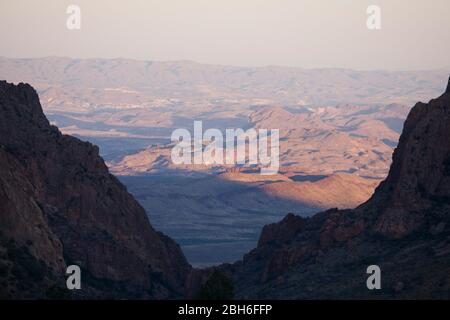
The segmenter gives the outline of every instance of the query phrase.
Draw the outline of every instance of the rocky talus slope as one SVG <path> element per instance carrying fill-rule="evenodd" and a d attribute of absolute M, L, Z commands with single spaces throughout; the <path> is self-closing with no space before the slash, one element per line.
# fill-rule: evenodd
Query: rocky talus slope
<path fill-rule="evenodd" d="M 45 298 L 58 292 L 65 294 L 65 270 L 67 265 L 73 264 L 80 265 L 82 272 L 82 289 L 75 294 L 83 298 L 174 298 L 183 296 L 184 283 L 190 268 L 178 245 L 169 238 L 153 229 L 144 211 L 116 178 L 110 174 L 96 146 L 69 136 L 62 135 L 56 127 L 50 125 L 43 112 L 36 91 L 27 84 L 13 85 L 1 80 L 0 85 L 0 298 Z"/>
<path fill-rule="evenodd" d="M 386 298 L 390 299 L 415 298 L 450 299 L 450 88 L 450 84 L 442 96 L 427 103 L 417 103 L 408 116 L 387 178 L 376 190 L 373 196 L 365 203 L 353 210 L 328 210 L 307 219 L 288 214 L 281 222 L 264 227 L 257 248 L 246 255 L 243 260 L 232 265 L 220 266 L 233 280 L 237 297 L 245 298 L 327 298 Z M 369 265 L 378 265 L 381 270 L 381 290 L 367 290 L 366 281 L 369 276 L 366 272 Z M 191 289 L 200 287 L 195 281 L 205 281 L 207 272 L 202 275 L 197 271 L 190 281 Z"/>

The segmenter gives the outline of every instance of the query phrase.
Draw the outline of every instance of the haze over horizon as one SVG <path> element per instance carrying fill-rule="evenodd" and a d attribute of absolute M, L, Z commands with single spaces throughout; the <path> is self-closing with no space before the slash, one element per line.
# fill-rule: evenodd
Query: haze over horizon
<path fill-rule="evenodd" d="M 144 59 L 124 57 L 120 56 L 116 57 L 87 57 L 81 58 L 76 56 L 60 55 L 54 55 L 30 57 L 25 56 L 21 57 L 13 57 L 0 55 L 0 58 L 15 60 L 33 60 L 38 61 L 44 59 L 64 59 L 84 61 L 97 60 L 101 60 L 110 61 L 117 60 L 160 63 L 188 63 L 207 66 L 217 66 L 221 67 L 258 69 L 271 68 L 296 69 L 311 70 L 347 70 L 359 72 L 404 72 L 437 71 L 450 70 L 450 66 L 445 65 L 440 67 L 420 68 L 413 68 L 409 69 L 405 68 L 399 69 L 386 69 L 380 68 L 368 69 L 348 67 L 332 66 L 323 67 L 317 66 L 307 67 L 309 66 L 300 66 L 276 64 L 258 65 L 254 66 L 250 65 L 241 65 L 221 63 L 206 62 L 202 62 L 189 59 L 157 60 L 159 59 Z"/>
<path fill-rule="evenodd" d="M 76 58 L 121 58 L 151 61 L 175 61 L 186 60 L 204 64 L 226 65 L 251 67 L 282 66 L 309 68 L 342 68 L 360 70 L 420 70 L 450 68 L 450 43 L 444 40 L 450 38 L 450 23 L 445 14 L 450 8 L 450 3 L 445 0 L 435 0 L 431 6 L 422 1 L 389 0 L 335 1 L 326 0 L 280 1 L 210 1 L 198 0 L 189 2 L 177 0 L 163 1 L 146 1 L 138 0 L 124 4 L 118 1 L 55 1 L 39 0 L 40 5 L 37 9 L 30 0 L 20 0 L 0 4 L 0 40 L 2 44 L 0 56 L 15 58 L 31 58 L 51 56 L 64 56 Z M 366 26 L 367 6 L 377 4 L 381 9 L 381 30 L 369 30 Z M 81 8 L 81 30 L 70 30 L 66 29 L 67 7 L 74 4 Z"/>

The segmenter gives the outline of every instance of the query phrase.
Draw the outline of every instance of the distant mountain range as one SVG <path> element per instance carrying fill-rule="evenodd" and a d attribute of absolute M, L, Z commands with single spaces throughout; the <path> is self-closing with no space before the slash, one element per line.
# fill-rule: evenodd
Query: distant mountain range
<path fill-rule="evenodd" d="M 69 297 L 64 286 L 65 267 L 70 264 L 79 264 L 85 276 L 84 289 L 74 296 L 85 298 L 166 298 L 195 297 L 215 269 L 233 281 L 237 298 L 449 298 L 450 246 L 450 168 L 450 82 L 444 94 L 428 103 L 417 103 L 407 117 L 388 175 L 368 201 L 354 209 L 339 210 L 331 209 L 308 218 L 290 215 L 278 223 L 265 225 L 256 249 L 246 254 L 242 261 L 207 269 L 192 269 L 177 244 L 167 236 L 154 230 L 141 207 L 114 176 L 110 175 L 97 147 L 61 133 L 45 117 L 36 92 L 27 84 L 14 85 L 1 81 L 0 89 L 0 296 L 6 298 Z M 358 110 L 348 106 L 339 111 L 329 107 L 309 109 L 303 105 L 293 109 L 273 106 L 252 107 L 244 116 L 257 126 L 274 124 L 275 120 L 287 125 L 283 137 L 294 140 L 303 139 L 316 130 L 322 137 L 318 142 L 329 140 L 331 145 L 341 142 L 321 131 L 322 127 L 344 139 L 367 139 L 356 148 L 368 147 L 371 140 L 389 148 L 389 143 L 380 139 L 365 137 L 369 129 L 392 138 L 400 131 L 399 120 L 406 109 L 399 104 L 388 107 L 368 105 Z M 284 199 L 291 207 L 302 195 L 311 205 L 329 207 L 333 203 L 341 203 L 345 208 L 346 193 L 371 195 L 365 187 L 357 192 L 355 188 L 367 180 L 350 173 L 312 174 L 287 166 L 274 181 L 259 181 L 251 173 L 231 170 L 216 174 L 203 188 L 213 191 L 216 179 L 230 182 L 235 194 L 243 191 L 238 185 L 256 184 L 258 192 Z M 366 267 L 375 264 L 382 269 L 382 291 L 369 291 L 366 287 Z M 79 112 L 75 117 L 85 117 L 80 123 L 100 124 L 89 116 L 99 112 L 91 110 L 87 113 Z M 265 207 L 253 196 L 251 206 L 257 209 Z M 234 203 L 246 207 L 245 198 L 236 197 Z M 233 113 L 231 109 L 220 111 L 223 118 Z M 221 201 L 233 195 L 227 191 Z M 208 202 L 212 208 L 220 202 Z M 99 117 L 104 117 L 107 111 L 102 110 Z M 254 216 L 254 211 L 248 210 L 249 216 Z M 335 191 L 327 193 L 327 186 Z"/>
<path fill-rule="evenodd" d="M 445 70 L 396 72 L 380 71 L 359 71 L 343 69 L 309 69 L 278 67 L 247 68 L 199 64 L 187 61 L 163 62 L 120 59 L 75 59 L 51 57 L 38 59 L 16 59 L 0 58 L 0 74 L 11 81 L 27 81 L 35 87 L 40 97 L 43 109 L 51 124 L 57 126 L 61 131 L 97 145 L 111 172 L 119 177 L 146 210 L 155 227 L 174 238 L 181 246 L 190 262 L 197 265 L 235 261 L 256 244 L 262 225 L 278 221 L 288 211 L 306 217 L 318 211 L 330 208 L 353 208 L 368 199 L 380 181 L 387 176 L 392 154 L 410 106 L 418 100 L 426 101 L 443 91 L 442 79 L 449 73 Z M 281 164 L 279 175 L 264 179 L 253 170 L 234 170 L 229 166 L 175 166 L 171 160 L 171 132 L 178 128 L 192 129 L 194 120 L 201 120 L 205 128 L 273 128 L 281 130 L 280 160 Z M 181 205 L 184 219 L 179 219 Z M 208 223 L 215 218 L 216 224 Z M 175 196 L 179 201 L 170 201 Z"/>
<path fill-rule="evenodd" d="M 0 57 L 0 69 L 3 78 L 13 82 L 30 82 L 40 93 L 43 104 L 56 108 L 68 102 L 68 98 L 73 99 L 75 109 L 97 105 L 108 105 L 112 100 L 116 104 L 141 104 L 145 102 L 151 103 L 153 99 L 163 98 L 161 104 L 174 103 L 179 97 L 186 101 L 187 97 L 206 100 L 238 101 L 247 100 L 247 104 L 310 105 L 314 106 L 335 105 L 345 102 L 351 104 L 384 104 L 397 103 L 411 105 L 417 101 L 425 100 L 437 95 L 444 89 L 440 80 L 446 76 L 449 70 L 411 71 L 359 71 L 347 69 L 308 69 L 272 66 L 262 67 L 237 67 L 201 64 L 188 61 L 159 62 L 122 59 L 75 59 L 59 57 L 53 57 L 33 59 L 13 59 Z M 56 99 L 50 103 L 47 102 L 47 94 Z M 80 94 L 81 88 L 86 94 Z"/>

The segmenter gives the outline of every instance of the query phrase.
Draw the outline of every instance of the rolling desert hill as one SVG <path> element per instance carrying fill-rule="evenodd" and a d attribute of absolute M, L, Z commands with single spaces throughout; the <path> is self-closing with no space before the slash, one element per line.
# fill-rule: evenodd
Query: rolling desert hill
<path fill-rule="evenodd" d="M 334 207 L 342 209 L 349 208 L 353 208 L 366 201 L 371 196 L 373 191 L 380 181 L 374 180 L 364 179 L 354 175 L 345 173 L 337 173 L 323 178 L 317 181 L 302 181 L 276 182 L 264 185 L 262 189 L 268 194 L 275 197 L 307 204 L 312 207 L 317 208 L 329 208 Z"/>

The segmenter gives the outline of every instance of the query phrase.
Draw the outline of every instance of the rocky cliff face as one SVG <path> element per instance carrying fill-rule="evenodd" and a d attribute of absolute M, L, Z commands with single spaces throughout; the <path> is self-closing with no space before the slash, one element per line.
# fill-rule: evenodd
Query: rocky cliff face
<path fill-rule="evenodd" d="M 33 297 L 45 297 L 49 289 L 63 285 L 66 265 L 77 264 L 82 268 L 82 290 L 76 294 L 86 297 L 118 298 L 123 297 L 171 298 L 182 296 L 184 283 L 190 268 L 177 244 L 151 227 L 144 211 L 116 178 L 111 175 L 94 145 L 60 133 L 56 127 L 51 126 L 42 111 L 37 94 L 32 87 L 26 84 L 13 85 L 1 80 L 0 85 L 0 295 L 10 298 Z"/>
<path fill-rule="evenodd" d="M 232 275 L 238 297 L 250 298 L 450 298 L 450 83 L 444 95 L 427 103 L 419 103 L 412 109 L 405 123 L 398 147 L 395 151 L 389 177 L 380 185 L 371 199 L 354 210 L 331 210 L 320 213 L 308 219 L 289 215 L 282 221 L 264 228 L 257 248 L 246 255 L 242 261 L 235 264 L 222 266 L 223 270 Z M 371 291 L 366 288 L 366 268 L 373 264 L 380 266 L 382 274 L 382 289 Z"/>

